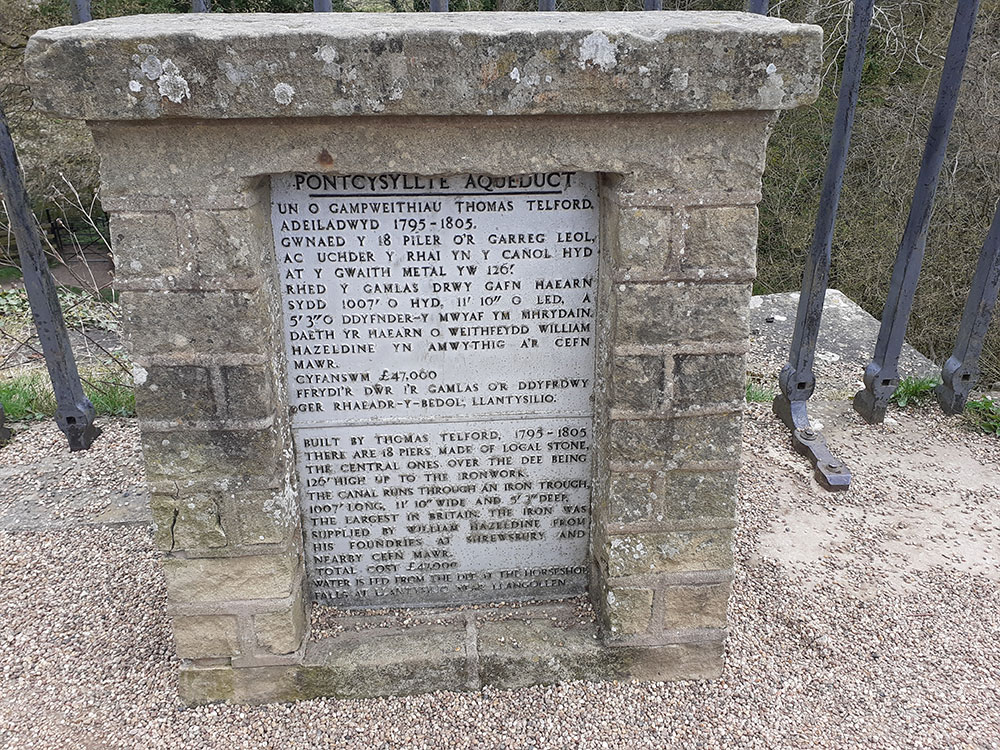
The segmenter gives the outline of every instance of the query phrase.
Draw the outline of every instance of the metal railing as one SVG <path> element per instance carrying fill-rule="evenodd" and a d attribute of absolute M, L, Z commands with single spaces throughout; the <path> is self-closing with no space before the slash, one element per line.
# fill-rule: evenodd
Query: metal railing
<path fill-rule="evenodd" d="M 811 245 L 806 261 L 789 358 L 779 377 L 780 392 L 772 407 L 791 432 L 793 446 L 813 463 L 819 483 L 831 490 L 847 490 L 852 479 L 848 467 L 831 453 L 822 434 L 810 425 L 807 403 L 815 390 L 815 352 L 830 272 L 833 235 L 861 82 L 861 74 L 875 0 L 855 0 L 828 159 Z M 978 0 L 957 0 L 956 13 L 941 81 L 907 224 L 899 247 L 873 358 L 864 373 L 865 389 L 856 395 L 853 407 L 870 423 L 882 422 L 889 399 L 899 382 L 898 363 L 919 274 L 939 175 L 944 157 L 979 4 Z M 93 424 L 93 408 L 83 394 L 50 275 L 20 178 L 12 143 L 0 108 L 0 153 L 4 158 L 1 185 L 14 228 L 32 310 L 58 402 L 57 422 L 66 434 L 72 450 L 88 447 L 98 432 Z M 1000 206 L 983 245 L 953 353 L 944 366 L 936 397 L 946 413 L 960 413 L 979 376 L 979 361 L 1000 288 Z M 91 20 L 90 0 L 71 0 L 73 23 Z M 768 14 L 768 0 L 747 0 L 749 12 Z M 429 0 L 430 12 L 449 12 L 448 0 Z M 332 0 L 314 0 L 313 12 L 332 12 Z M 209 12 L 209 0 L 192 0 L 192 12 Z M 556 11 L 555 0 L 538 0 L 538 11 Z M 662 10 L 662 0 L 644 0 L 644 11 Z M 10 435 L 3 426 L 3 409 L 0 405 L 0 442 Z"/>

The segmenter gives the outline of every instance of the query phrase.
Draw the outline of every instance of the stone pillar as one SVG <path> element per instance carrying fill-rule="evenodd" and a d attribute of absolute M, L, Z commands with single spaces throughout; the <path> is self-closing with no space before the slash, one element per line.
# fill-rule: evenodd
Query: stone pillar
<path fill-rule="evenodd" d="M 137 400 L 152 505 L 181 666 L 180 694 L 188 702 L 351 696 L 527 684 L 573 678 L 665 679 L 715 676 L 721 671 L 732 568 L 731 546 L 749 304 L 765 143 L 776 111 L 811 102 L 818 92 L 821 30 L 770 18 L 733 13 L 360 14 L 176 16 L 116 19 L 38 32 L 28 44 L 27 69 L 38 107 L 57 116 L 89 120 L 102 160 L 102 203 L 110 214 L 117 273 L 136 370 Z M 601 221 L 589 586 L 598 622 L 583 626 L 556 604 L 524 609 L 517 621 L 495 623 L 477 613 L 442 615 L 418 630 L 370 629 L 363 638 L 308 639 L 308 596 L 283 344 L 281 298 L 270 217 L 270 175 L 293 173 L 451 175 L 468 173 L 500 176 L 571 171 L 599 173 Z"/>

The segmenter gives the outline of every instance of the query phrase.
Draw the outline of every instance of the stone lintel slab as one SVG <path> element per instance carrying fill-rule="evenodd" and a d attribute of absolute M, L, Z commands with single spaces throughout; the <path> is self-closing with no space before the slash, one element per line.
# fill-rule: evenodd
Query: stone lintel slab
<path fill-rule="evenodd" d="M 440 14 L 239 14 L 131 16 L 45 30 L 33 35 L 26 50 L 26 71 L 39 108 L 56 116 L 100 121 L 175 118 L 215 119 L 371 115 L 483 115 L 668 113 L 786 109 L 813 102 L 819 92 L 822 28 L 752 14 L 727 12 L 471 13 Z"/>

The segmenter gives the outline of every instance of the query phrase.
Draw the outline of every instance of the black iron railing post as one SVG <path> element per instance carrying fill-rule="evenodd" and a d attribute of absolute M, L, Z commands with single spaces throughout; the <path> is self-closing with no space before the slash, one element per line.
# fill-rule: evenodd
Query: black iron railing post
<path fill-rule="evenodd" d="M 769 0 L 749 0 L 747 8 L 749 12 L 764 15 L 768 15 L 769 5 Z"/>
<path fill-rule="evenodd" d="M 854 399 L 854 409 L 869 423 L 882 423 L 889 401 L 899 382 L 898 361 L 902 348 L 922 263 L 940 171 L 944 160 L 959 90 L 980 0 L 959 0 L 924 152 L 910 211 L 892 274 L 873 359 L 866 367 L 864 377 L 865 389 L 857 393 Z"/>
<path fill-rule="evenodd" d="M 3 195 L 11 228 L 18 248 L 23 278 L 33 319 L 49 373 L 57 403 L 56 422 L 69 440 L 70 451 L 87 449 L 100 432 L 94 424 L 94 408 L 84 393 L 59 304 L 54 281 L 49 270 L 26 192 L 2 105 L 0 105 L 0 191 Z"/>
<path fill-rule="evenodd" d="M 944 412 L 957 415 L 963 411 L 970 392 L 975 386 L 980 375 L 979 364 L 984 342 L 996 304 L 1000 285 L 1000 202 L 998 204 L 990 229 L 981 251 L 969 295 L 967 299 L 953 353 L 945 363 L 942 370 L 942 384 L 937 387 L 936 396 Z"/>
<path fill-rule="evenodd" d="M 3 405 L 0 403 L 0 447 L 8 442 L 9 442 L 12 436 L 10 429 L 5 426 L 5 411 Z"/>
<path fill-rule="evenodd" d="M 810 249 L 807 257 L 788 363 L 783 368 L 779 377 L 781 392 L 774 400 L 774 411 L 792 432 L 793 446 L 809 458 L 815 467 L 817 479 L 828 489 L 848 489 L 851 476 L 846 466 L 829 452 L 822 435 L 811 427 L 807 411 L 807 402 L 815 388 L 814 361 L 823 308 L 830 272 L 832 240 L 860 86 L 865 50 L 873 13 L 874 0 L 856 0 L 854 7 L 825 176 Z"/>
<path fill-rule="evenodd" d="M 662 0 L 644 0 L 644 10 L 651 11 L 662 10 Z"/>
<path fill-rule="evenodd" d="M 210 9 L 208 0 L 191 0 L 191 12 L 196 13 L 207 13 Z"/>
<path fill-rule="evenodd" d="M 538 0 L 538 11 L 556 11 L 556 4 L 555 0 Z"/>
<path fill-rule="evenodd" d="M 431 12 L 449 12 L 449 0 L 430 0 L 429 4 L 429 8 Z"/>
<path fill-rule="evenodd" d="M 73 24 L 77 24 L 92 21 L 91 4 L 90 0 L 71 0 L 71 16 Z"/>

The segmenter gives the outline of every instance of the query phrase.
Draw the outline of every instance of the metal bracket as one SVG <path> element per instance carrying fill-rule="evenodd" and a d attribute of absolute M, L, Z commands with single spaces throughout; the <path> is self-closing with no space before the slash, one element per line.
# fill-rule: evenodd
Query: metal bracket
<path fill-rule="evenodd" d="M 826 489 L 832 491 L 845 491 L 849 489 L 852 476 L 846 464 L 831 453 L 822 434 L 810 426 L 806 401 L 790 401 L 783 395 L 778 395 L 773 402 L 773 411 L 791 431 L 793 448 L 799 453 L 809 459 L 814 468 L 817 481 Z"/>

